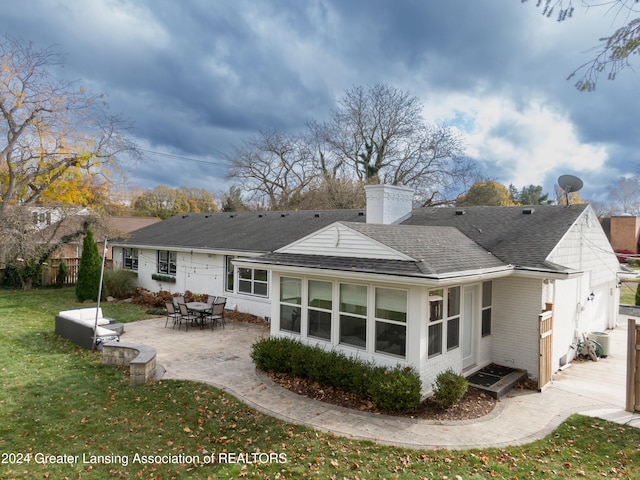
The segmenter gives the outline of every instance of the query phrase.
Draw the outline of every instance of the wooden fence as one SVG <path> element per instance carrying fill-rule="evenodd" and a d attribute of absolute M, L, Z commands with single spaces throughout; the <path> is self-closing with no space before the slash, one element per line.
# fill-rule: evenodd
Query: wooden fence
<path fill-rule="evenodd" d="M 60 264 L 62 260 L 65 262 L 68 272 L 63 282 L 66 285 L 74 285 L 77 281 L 78 270 L 80 262 L 80 258 L 65 258 L 67 259 L 54 259 L 49 262 L 49 264 L 42 267 L 42 274 L 41 281 L 42 286 L 47 286 L 56 284 Z M 112 269 L 113 265 L 113 261 L 110 259 L 105 259 L 105 270 Z"/>
<path fill-rule="evenodd" d="M 626 410 L 630 412 L 636 412 L 640 411 L 640 325 L 637 325 L 635 319 L 628 318 L 627 345 L 627 374 L 626 397 Z"/>
<path fill-rule="evenodd" d="M 538 384 L 538 390 L 541 391 L 551 380 L 552 375 L 553 325 L 553 304 L 547 303 L 543 312 L 539 316 L 539 361 Z"/>

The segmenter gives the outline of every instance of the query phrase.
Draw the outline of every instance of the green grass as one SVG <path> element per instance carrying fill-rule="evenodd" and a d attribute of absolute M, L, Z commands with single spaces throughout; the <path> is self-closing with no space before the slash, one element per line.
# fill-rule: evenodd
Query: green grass
<path fill-rule="evenodd" d="M 130 387 L 127 370 L 101 365 L 101 354 L 83 349 L 53 335 L 53 317 L 56 311 L 83 306 L 74 301 L 72 289 L 0 293 L 0 479 L 63 478 L 270 478 L 340 478 L 359 479 L 470 478 L 638 478 L 640 474 L 640 430 L 582 416 L 572 416 L 547 438 L 523 446 L 460 451 L 403 449 L 343 438 L 283 422 L 255 411 L 228 394 L 206 385 L 187 381 L 164 380 L 137 387 Z M 104 305 L 105 315 L 129 321 L 145 317 L 144 309 L 130 304 Z M 254 463 L 203 463 L 207 459 L 224 454 L 264 454 Z M 78 456 L 78 461 L 71 464 L 44 462 L 41 455 Z M 179 455 L 199 456 L 201 464 L 175 464 L 169 460 L 184 460 Z M 157 463 L 133 463 L 153 455 L 174 456 Z M 259 463 L 273 455 L 282 462 Z M 29 463 L 16 463 L 17 458 L 30 459 Z"/>

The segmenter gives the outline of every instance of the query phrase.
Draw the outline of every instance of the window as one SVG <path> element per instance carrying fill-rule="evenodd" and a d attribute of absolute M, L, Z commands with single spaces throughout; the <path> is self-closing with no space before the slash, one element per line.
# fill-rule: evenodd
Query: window
<path fill-rule="evenodd" d="M 328 282 L 310 280 L 308 283 L 308 336 L 315 337 L 326 340 L 330 340 L 331 336 L 332 300 L 332 283 Z"/>
<path fill-rule="evenodd" d="M 428 295 L 429 309 L 428 344 L 428 357 L 432 357 L 442 353 L 443 317 L 443 300 L 444 290 L 441 289 L 429 291 L 429 297 Z"/>
<path fill-rule="evenodd" d="M 340 284 L 340 298 L 339 302 L 340 318 L 340 336 L 339 340 L 341 344 L 349 345 L 362 348 L 366 347 L 367 302 L 367 286 L 345 284 Z"/>
<path fill-rule="evenodd" d="M 123 248 L 123 268 L 126 269 L 138 271 L 138 249 L 130 248 Z"/>
<path fill-rule="evenodd" d="M 452 287 L 447 289 L 447 351 L 452 350 L 459 347 L 460 343 L 460 287 Z"/>
<path fill-rule="evenodd" d="M 177 253 L 169 251 L 158 251 L 157 272 L 158 273 L 170 275 L 175 275 L 176 271 Z"/>
<path fill-rule="evenodd" d="M 375 293 L 375 314 L 376 318 L 375 327 L 375 336 L 376 340 L 375 347 L 376 352 L 387 353 L 404 357 L 406 354 L 406 329 L 407 307 L 407 292 L 403 290 L 399 290 L 383 288 L 376 288 Z"/>
<path fill-rule="evenodd" d="M 280 329 L 284 331 L 288 331 L 296 333 L 300 333 L 301 319 L 302 283 L 300 279 L 295 278 L 281 277 L 280 280 Z"/>
<path fill-rule="evenodd" d="M 481 323 L 482 321 L 481 329 L 481 333 L 482 337 L 485 337 L 491 335 L 492 321 L 492 281 L 487 281 L 482 284 L 482 302 Z"/>
<path fill-rule="evenodd" d="M 236 257 L 229 256 L 225 256 L 225 291 L 234 292 L 234 266 L 232 260 Z"/>
<path fill-rule="evenodd" d="M 262 296 L 266 297 L 268 294 L 268 274 L 266 270 L 261 270 L 246 268 L 238 268 L 238 274 L 239 278 L 238 283 L 238 292 L 248 294 Z"/>

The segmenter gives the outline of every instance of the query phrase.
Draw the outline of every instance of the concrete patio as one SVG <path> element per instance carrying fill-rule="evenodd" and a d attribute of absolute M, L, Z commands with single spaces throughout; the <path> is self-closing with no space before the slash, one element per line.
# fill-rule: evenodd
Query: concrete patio
<path fill-rule="evenodd" d="M 283 420 L 343 436 L 414 448 L 445 448 L 456 449 L 523 444 L 544 437 L 572 413 L 580 413 L 640 427 L 640 414 L 624 413 L 626 374 L 626 318 L 610 335 L 611 354 L 597 362 L 587 361 L 575 363 L 569 368 L 555 375 L 552 383 L 541 392 L 517 390 L 500 400 L 493 412 L 485 417 L 471 421 L 441 422 L 395 417 L 358 412 L 302 397 L 276 385 L 255 369 L 250 357 L 251 345 L 258 339 L 269 335 L 265 327 L 246 323 L 228 322 L 226 328 L 217 327 L 213 331 L 194 328 L 188 331 L 165 328 L 165 317 L 127 324 L 121 341 L 152 346 L 157 350 L 157 362 L 165 369 L 164 378 L 193 380 L 209 384 L 226 391 L 256 409 Z"/>

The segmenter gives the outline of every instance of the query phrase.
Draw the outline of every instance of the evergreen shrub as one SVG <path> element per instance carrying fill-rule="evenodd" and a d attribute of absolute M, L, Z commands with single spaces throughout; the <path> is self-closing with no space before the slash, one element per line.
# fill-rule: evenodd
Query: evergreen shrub
<path fill-rule="evenodd" d="M 97 301 L 98 297 L 102 264 L 97 245 L 94 239 L 91 229 L 89 228 L 83 242 L 83 249 L 78 270 L 78 275 L 75 292 L 78 301 L 92 300 Z"/>
<path fill-rule="evenodd" d="M 379 367 L 370 362 L 350 357 L 343 353 L 335 350 L 327 351 L 321 348 L 303 344 L 298 340 L 282 337 L 269 337 L 257 341 L 252 347 L 251 356 L 258 369 L 266 371 L 296 375 L 319 383 L 324 386 L 341 388 L 364 398 L 369 399 L 381 409 L 391 412 L 404 412 L 417 407 L 420 403 L 421 382 L 417 373 L 413 368 L 399 366 L 392 368 Z"/>
<path fill-rule="evenodd" d="M 437 375 L 435 382 L 433 385 L 434 399 L 438 403 L 445 408 L 450 408 L 462 399 L 468 388 L 468 382 L 462 375 L 455 372 L 451 369 L 447 369 Z"/>
<path fill-rule="evenodd" d="M 69 273 L 68 268 L 64 260 L 61 260 L 59 265 L 58 267 L 58 271 L 56 277 L 56 287 L 61 288 L 66 284 L 66 279 Z"/>

